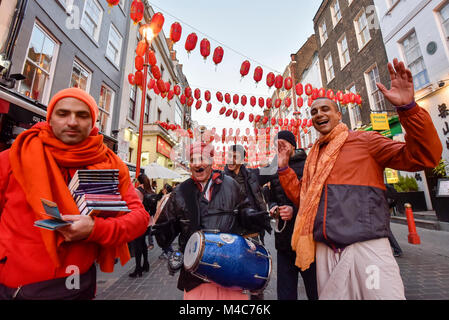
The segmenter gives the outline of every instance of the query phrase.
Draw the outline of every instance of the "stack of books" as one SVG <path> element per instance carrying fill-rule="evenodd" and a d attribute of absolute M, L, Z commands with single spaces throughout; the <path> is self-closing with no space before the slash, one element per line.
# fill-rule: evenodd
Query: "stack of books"
<path fill-rule="evenodd" d="M 71 180 L 68 187 L 79 209 L 80 213 L 84 215 L 101 216 L 106 217 L 111 216 L 115 216 L 120 213 L 126 212 L 130 212 L 125 201 L 123 201 L 118 189 L 119 181 L 118 177 L 119 173 L 119 169 L 104 169 L 102 170 L 78 170 Z"/>

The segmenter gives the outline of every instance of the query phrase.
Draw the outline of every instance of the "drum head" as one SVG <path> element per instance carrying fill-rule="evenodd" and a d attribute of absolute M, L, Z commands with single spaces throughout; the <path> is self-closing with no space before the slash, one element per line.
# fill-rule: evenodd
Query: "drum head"
<path fill-rule="evenodd" d="M 184 255 L 184 264 L 185 268 L 189 271 L 198 265 L 199 261 L 201 260 L 201 256 L 203 251 L 204 241 L 204 237 L 201 232 L 194 232 L 186 244 Z"/>

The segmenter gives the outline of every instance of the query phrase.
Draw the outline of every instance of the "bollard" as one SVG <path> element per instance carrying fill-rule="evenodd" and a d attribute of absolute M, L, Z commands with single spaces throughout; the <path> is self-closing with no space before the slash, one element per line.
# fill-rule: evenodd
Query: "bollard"
<path fill-rule="evenodd" d="M 409 232 L 408 238 L 408 242 L 412 244 L 420 244 L 420 238 L 418 234 L 417 233 L 415 223 L 411 206 L 411 204 L 407 203 L 404 204 L 405 210 L 405 212 L 407 220 Z"/>

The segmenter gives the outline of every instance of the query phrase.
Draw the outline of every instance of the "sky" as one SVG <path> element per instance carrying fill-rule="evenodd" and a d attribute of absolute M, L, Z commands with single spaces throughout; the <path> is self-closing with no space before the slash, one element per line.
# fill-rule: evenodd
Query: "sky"
<path fill-rule="evenodd" d="M 262 114 L 264 110 L 258 106 L 252 107 L 248 101 L 251 96 L 267 98 L 273 94 L 274 89 L 269 90 L 266 84 L 266 73 L 282 74 L 291 60 L 290 54 L 296 53 L 313 33 L 313 18 L 321 3 L 321 0 L 280 0 L 276 1 L 260 0 L 189 0 L 148 0 L 155 12 L 163 12 L 165 19 L 163 30 L 165 34 L 169 38 L 171 24 L 178 21 L 183 28 L 181 39 L 174 46 L 179 61 L 183 66 L 183 70 L 192 89 L 200 88 L 203 102 L 199 111 L 192 105 L 192 118 L 200 125 L 204 125 L 211 129 L 215 127 L 220 135 L 223 128 L 240 128 L 242 133 L 251 126 L 248 117 L 249 113 Z M 227 106 L 226 102 L 220 103 L 215 96 L 216 91 L 224 93 L 245 95 L 249 98 L 246 106 L 229 104 L 235 110 L 245 112 L 245 117 L 242 121 L 218 114 L 221 106 Z M 184 47 L 187 36 L 194 31 L 198 35 L 197 47 L 188 55 Z M 211 42 L 211 53 L 205 62 L 200 53 L 200 41 L 205 37 Z M 223 62 L 216 67 L 212 59 L 213 52 L 218 45 L 224 48 Z M 242 79 L 240 72 L 241 63 L 248 59 L 251 64 L 249 74 Z M 253 78 L 254 69 L 260 65 L 264 71 L 262 79 L 257 86 Z M 209 90 L 212 95 L 212 111 L 207 114 L 204 90 Z"/>

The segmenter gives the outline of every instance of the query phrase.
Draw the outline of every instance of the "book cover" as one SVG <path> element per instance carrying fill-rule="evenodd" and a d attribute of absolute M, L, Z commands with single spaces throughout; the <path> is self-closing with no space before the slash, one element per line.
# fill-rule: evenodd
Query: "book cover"
<path fill-rule="evenodd" d="M 64 221 L 61 216 L 58 208 L 56 203 L 50 201 L 45 199 L 41 199 L 45 212 L 45 214 L 51 217 L 51 219 L 38 220 L 34 222 L 34 226 L 44 228 L 50 230 L 54 230 L 71 224 L 72 222 L 68 221 Z"/>

